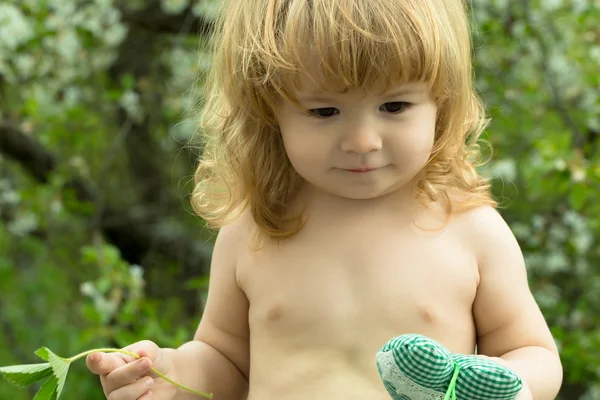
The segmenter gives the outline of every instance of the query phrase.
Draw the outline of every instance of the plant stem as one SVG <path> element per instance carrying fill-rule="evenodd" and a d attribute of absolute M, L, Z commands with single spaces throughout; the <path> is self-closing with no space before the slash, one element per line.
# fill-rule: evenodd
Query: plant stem
<path fill-rule="evenodd" d="M 459 372 L 459 366 L 457 362 L 455 360 L 454 365 L 454 371 L 452 379 L 448 389 L 445 395 L 444 400 L 456 400 L 456 384 Z"/>
<path fill-rule="evenodd" d="M 142 358 L 137 354 L 120 349 L 110 348 L 100 348 L 86 351 L 67 359 L 67 361 L 72 362 L 76 360 L 84 357 L 90 354 L 98 352 L 117 352 L 125 354 L 137 358 Z M 162 378 L 168 382 L 186 391 L 211 399 L 213 398 L 213 393 L 207 393 L 196 390 L 175 382 L 169 378 L 152 367 L 151 370 L 158 376 Z"/>

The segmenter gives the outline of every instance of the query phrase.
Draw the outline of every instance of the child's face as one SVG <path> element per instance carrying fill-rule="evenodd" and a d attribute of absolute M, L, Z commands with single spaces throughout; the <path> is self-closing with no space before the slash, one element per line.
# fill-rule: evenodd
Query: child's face
<path fill-rule="evenodd" d="M 437 109 L 425 84 L 412 84 L 394 87 L 383 95 L 374 90 L 365 96 L 362 92 L 337 93 L 323 92 L 316 94 L 317 86 L 311 82 L 308 75 L 301 76 L 301 88 L 294 93 L 300 104 L 311 111 L 311 115 L 307 115 L 283 99 L 275 110 L 287 154 L 294 168 L 310 185 L 334 195 L 352 199 L 371 199 L 405 188 L 422 169 L 430 156 L 433 144 Z"/>

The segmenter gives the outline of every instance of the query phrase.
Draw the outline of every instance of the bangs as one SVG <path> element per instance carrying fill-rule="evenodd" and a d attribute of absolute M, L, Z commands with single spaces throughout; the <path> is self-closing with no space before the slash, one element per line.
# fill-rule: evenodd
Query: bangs
<path fill-rule="evenodd" d="M 293 90 L 299 88 L 299 73 L 307 73 L 320 90 L 337 92 L 377 90 L 386 91 L 393 86 L 413 82 L 422 82 L 427 84 L 434 98 L 439 97 L 443 91 L 442 82 L 448 82 L 442 60 L 448 61 L 442 43 L 442 34 L 439 30 L 443 19 L 430 1 L 416 0 L 419 4 L 405 0 L 291 0 L 287 1 L 270 1 L 271 9 L 267 10 L 267 19 L 262 32 L 258 32 L 250 53 L 257 54 L 261 68 L 263 96 L 273 92 L 294 101 Z"/>

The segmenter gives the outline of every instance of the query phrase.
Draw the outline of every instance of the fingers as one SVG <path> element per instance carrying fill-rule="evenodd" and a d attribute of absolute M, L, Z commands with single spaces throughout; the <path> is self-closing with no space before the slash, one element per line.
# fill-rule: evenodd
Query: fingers
<path fill-rule="evenodd" d="M 151 388 L 153 384 L 153 380 L 149 377 L 145 377 L 135 382 L 136 383 L 129 384 L 111 392 L 107 395 L 107 400 L 134 400 L 132 399 L 144 400 L 152 398 Z"/>
<path fill-rule="evenodd" d="M 156 362 L 156 359 L 159 353 L 160 348 L 153 342 L 145 340 L 133 344 L 124 348 L 123 350 L 148 358 L 154 362 Z M 125 359 L 129 362 L 136 360 L 135 358 L 127 355 L 122 354 Z"/>
<path fill-rule="evenodd" d="M 148 373 L 151 367 L 152 363 L 150 359 L 144 357 L 140 359 L 127 364 L 116 369 L 111 372 L 105 377 L 103 386 L 106 393 L 110 393 L 114 391 L 119 391 L 121 387 L 130 386 L 130 383 L 137 381 L 151 380 L 150 377 L 141 378 Z M 141 392 L 136 398 L 144 394 Z"/>
<path fill-rule="evenodd" d="M 87 356 L 86 365 L 92 373 L 99 375 L 103 390 L 109 400 L 148 400 L 153 396 L 153 392 L 149 389 L 153 383 L 151 368 L 161 362 L 161 349 L 154 343 L 150 341 L 141 341 L 121 349 L 138 356 L 128 355 L 120 352 L 110 353 L 93 353 Z M 163 359 L 162 364 L 166 365 Z"/>
<path fill-rule="evenodd" d="M 153 398 L 153 392 L 150 390 L 148 390 L 145 394 L 138 398 L 137 400 L 148 400 L 152 398 Z"/>
<path fill-rule="evenodd" d="M 165 359 L 163 352 L 160 347 L 151 341 L 144 340 L 131 345 L 131 346 L 125 348 L 124 350 L 140 355 L 142 357 L 146 357 L 151 360 L 152 366 L 158 370 L 163 373 L 167 373 L 169 369 L 168 360 Z M 129 360 L 126 361 L 130 362 Z"/>
<path fill-rule="evenodd" d="M 88 355 L 86 359 L 86 365 L 91 372 L 100 375 L 106 375 L 119 367 L 139 359 L 141 357 L 136 357 L 122 353 L 112 353 L 108 354 L 99 352 Z M 124 351 L 146 357 L 155 362 L 160 350 L 156 344 L 150 341 L 145 340 L 133 344 L 122 349 Z"/>
<path fill-rule="evenodd" d="M 89 370 L 93 373 L 99 375 L 103 375 L 107 374 L 116 369 L 126 364 L 126 361 L 121 357 L 114 354 L 98 353 L 91 353 L 86 358 L 86 365 Z"/>

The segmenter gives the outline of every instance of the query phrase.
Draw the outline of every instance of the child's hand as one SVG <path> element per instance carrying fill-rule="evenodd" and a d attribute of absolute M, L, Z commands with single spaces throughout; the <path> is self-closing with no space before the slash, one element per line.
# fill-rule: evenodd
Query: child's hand
<path fill-rule="evenodd" d="M 172 380 L 177 380 L 170 359 L 166 353 L 154 343 L 150 341 L 141 341 L 124 348 L 124 350 L 141 355 L 140 359 L 120 353 L 91 353 L 86 360 L 86 365 L 91 372 L 100 376 L 101 383 L 105 396 L 111 400 L 144 400 L 152 398 L 154 400 L 172 400 L 177 393 L 177 387 L 157 376 L 151 371 L 152 367 Z"/>
<path fill-rule="evenodd" d="M 526 382 L 523 382 L 523 388 L 518 394 L 515 400 L 533 400 L 533 395 Z"/>
<path fill-rule="evenodd" d="M 525 381 L 523 379 L 523 386 L 522 390 L 518 393 L 514 400 L 533 400 L 533 396 L 531 391 L 529 387 Z M 506 367 L 510 368 L 510 364 L 505 360 L 499 357 L 491 357 L 483 355 L 477 355 L 480 357 L 486 358 L 497 362 L 500 364 L 504 365 Z"/>

